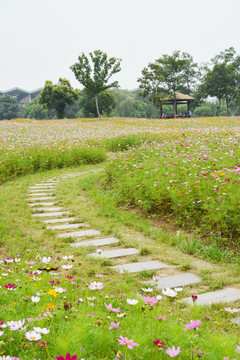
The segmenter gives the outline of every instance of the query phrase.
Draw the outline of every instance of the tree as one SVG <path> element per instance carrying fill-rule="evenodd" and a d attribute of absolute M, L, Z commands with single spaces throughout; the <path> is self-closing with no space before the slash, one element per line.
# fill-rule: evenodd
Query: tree
<path fill-rule="evenodd" d="M 140 86 L 139 86 L 141 90 L 140 95 L 144 97 L 148 97 L 149 101 L 153 104 L 155 113 L 155 118 L 156 116 L 156 108 L 157 106 L 161 106 L 164 98 L 165 98 L 166 94 L 163 87 L 163 77 L 154 64 L 150 63 L 149 65 L 142 70 L 142 77 L 137 80 L 140 84 Z M 162 114 L 159 115 L 162 116 Z"/>
<path fill-rule="evenodd" d="M 109 115 L 111 112 L 116 106 L 116 102 L 113 94 L 111 90 L 106 90 L 102 92 L 101 92 L 98 97 L 99 106 L 101 109 L 102 113 L 106 114 L 104 115 Z M 80 99 L 79 103 L 82 108 L 81 112 L 84 117 L 96 117 L 98 116 L 96 107 L 95 100 L 94 98 L 89 96 L 84 90 L 83 94 L 80 98 Z"/>
<path fill-rule="evenodd" d="M 142 71 L 143 77 L 138 80 L 141 84 L 142 88 L 145 89 L 145 93 L 157 100 L 157 102 L 161 101 L 161 96 L 163 103 L 167 93 L 167 95 L 173 95 L 174 99 L 173 114 L 174 118 L 176 115 L 176 92 L 179 91 L 188 94 L 192 92 L 195 85 L 198 73 L 197 70 L 197 64 L 193 62 L 193 59 L 191 55 L 187 53 L 178 51 L 174 51 L 172 55 L 165 54 L 160 58 L 155 60 L 155 62 L 151 63 Z"/>
<path fill-rule="evenodd" d="M 90 59 L 93 65 L 93 69 L 87 56 L 83 52 L 78 58 L 78 62 L 74 64 L 70 67 L 74 74 L 77 80 L 84 86 L 84 90 L 87 95 L 91 97 L 95 98 L 96 108 L 99 119 L 100 121 L 101 119 L 100 113 L 99 109 L 98 98 L 101 92 L 111 88 L 118 87 L 118 82 L 116 81 L 108 84 L 109 79 L 115 74 L 121 70 L 120 65 L 121 59 L 113 57 L 108 59 L 107 54 L 99 50 L 95 50 L 94 52 L 89 53 Z"/>
<path fill-rule="evenodd" d="M 24 118 L 37 119 L 41 120 L 42 119 L 48 119 L 48 112 L 44 107 L 43 105 L 39 104 L 39 99 L 38 97 L 34 99 L 30 102 L 31 103 L 26 104 L 23 110 L 23 116 Z"/>
<path fill-rule="evenodd" d="M 200 86 L 200 90 L 202 93 L 203 97 L 211 96 L 217 98 L 219 102 L 218 115 L 220 115 L 222 102 L 223 98 L 226 102 L 227 116 L 229 113 L 229 107 L 231 103 L 235 101 L 240 95 L 240 57 L 235 55 L 236 53 L 233 47 L 232 47 L 221 52 L 217 55 L 211 60 L 211 64 L 205 68 L 205 72 L 202 79 L 202 83 Z"/>
<path fill-rule="evenodd" d="M 17 99 L 13 97 L 6 94 L 7 95 L 1 96 L 0 97 L 0 120 L 4 120 L 5 119 L 9 120 L 18 117 L 18 115 L 20 108 L 18 104 Z"/>
<path fill-rule="evenodd" d="M 50 81 L 46 81 L 44 88 L 41 92 L 39 98 L 39 103 L 44 105 L 48 109 L 55 109 L 59 119 L 64 118 L 66 104 L 72 105 L 77 99 L 79 94 L 79 90 L 75 89 L 75 91 L 70 84 L 69 80 L 60 77 L 58 84 L 54 84 Z"/>

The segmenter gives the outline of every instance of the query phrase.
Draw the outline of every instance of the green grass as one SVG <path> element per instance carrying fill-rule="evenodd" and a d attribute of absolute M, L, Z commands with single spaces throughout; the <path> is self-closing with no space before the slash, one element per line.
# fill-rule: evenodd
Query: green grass
<path fill-rule="evenodd" d="M 176 301 L 190 294 L 197 289 L 188 287 L 173 300 L 164 297 L 151 309 L 137 294 L 148 295 L 142 291 L 141 281 L 147 280 L 157 272 L 143 272 L 139 274 L 127 274 L 120 276 L 109 267 L 114 263 L 110 260 L 99 260 L 89 258 L 85 255 L 94 249 L 73 249 L 62 239 L 56 239 L 53 232 L 46 231 L 40 221 L 31 217 L 31 211 L 26 202 L 28 187 L 40 181 L 67 172 L 63 169 L 28 176 L 1 185 L 0 211 L 1 245 L 1 258 L 21 258 L 21 262 L 1 264 L 2 272 L 9 273 L 7 277 L 1 276 L 2 294 L 0 298 L 0 319 L 4 321 L 32 318 L 36 320 L 27 323 L 27 329 L 21 332 L 3 329 L 4 333 L 1 337 L 0 355 L 18 356 L 21 360 L 38 359 L 53 359 L 68 352 L 72 355 L 77 354 L 80 359 L 115 359 L 118 350 L 128 359 L 140 359 L 153 360 L 169 358 L 163 349 L 161 353 L 152 342 L 157 339 L 166 343 L 167 347 L 178 346 L 182 349 L 178 359 L 190 359 L 197 345 L 206 358 L 211 360 L 222 359 L 226 356 L 237 359 L 236 347 L 239 343 L 240 330 L 229 322 L 233 316 L 223 310 L 224 304 L 217 307 L 189 307 Z M 56 193 L 62 205 L 69 209 L 83 221 L 101 231 L 103 235 L 110 233 L 121 237 L 123 243 L 130 244 L 139 248 L 142 257 L 162 256 L 169 263 L 177 261 L 188 266 L 193 260 L 189 255 L 185 255 L 176 249 L 164 244 L 167 237 L 152 227 L 149 221 L 142 216 L 125 210 L 118 210 L 116 200 L 108 194 L 101 191 L 95 184 L 101 180 L 101 173 L 94 172 L 95 166 L 81 167 L 83 175 L 78 178 L 63 180 L 56 186 Z M 203 283 L 205 288 L 199 291 L 206 291 L 206 287 L 217 289 L 229 282 L 228 272 L 234 272 L 228 265 L 222 269 L 215 265 Z M 24 336 L 26 332 L 32 330 L 35 326 L 49 329 L 50 333 L 42 336 L 42 341 L 48 343 L 47 347 L 38 347 Z M 44 255 L 52 258 L 49 266 L 58 267 L 57 276 L 43 270 L 41 274 L 33 276 L 28 272 L 45 266 L 40 260 Z M 140 344 L 131 350 L 121 345 L 116 341 L 121 334 Z M 190 320 L 202 319 L 198 330 L 183 330 Z M 117 314 L 107 310 L 104 303 L 111 304 L 115 308 L 120 307 L 121 313 L 126 313 L 124 317 L 118 319 Z M 95 291 L 88 289 L 88 284 L 94 281 L 102 282 L 105 287 L 101 290 Z M 64 288 L 66 292 L 53 296 L 48 291 L 56 286 Z M 119 330 L 108 330 L 112 321 L 119 322 Z M 33 303 L 31 299 L 38 292 L 42 294 L 39 302 Z M 137 305 L 132 306 L 127 303 L 127 298 L 140 300 Z M 4 284 L 16 283 L 16 290 L 5 289 Z M 61 265 L 66 263 L 72 265 L 71 270 L 62 270 Z M 154 318 L 160 315 L 166 315 L 166 321 L 159 321 Z M 63 260 L 62 255 L 74 255 L 73 259 Z M 161 294 L 160 290 L 154 290 L 150 295 L 155 296 Z M 214 277 L 214 271 L 222 271 L 222 276 Z M 73 275 L 74 285 L 65 276 Z M 50 284 L 50 280 L 59 280 L 61 284 Z M 182 237 L 179 232 L 175 237 L 179 242 Z M 205 321 L 205 315 L 211 316 L 211 321 Z M 24 263 L 31 260 L 37 263 L 33 265 Z M 198 266 L 205 270 L 205 265 L 200 262 Z M 102 274 L 104 278 L 97 278 L 95 274 Z M 48 306 L 50 313 L 45 315 Z M 170 244 L 172 235 L 168 234 Z M 97 316 L 86 316 L 93 313 Z M 13 337 L 13 341 L 6 341 Z"/>

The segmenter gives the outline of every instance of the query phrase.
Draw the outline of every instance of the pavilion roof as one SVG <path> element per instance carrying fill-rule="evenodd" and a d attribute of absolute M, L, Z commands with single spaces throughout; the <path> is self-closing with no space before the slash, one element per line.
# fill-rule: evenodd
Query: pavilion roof
<path fill-rule="evenodd" d="M 179 92 L 175 92 L 176 100 L 183 101 L 190 101 L 195 100 L 195 98 L 191 96 L 183 94 Z M 164 99 L 167 101 L 173 101 L 174 99 L 174 95 L 172 95 L 166 98 Z"/>

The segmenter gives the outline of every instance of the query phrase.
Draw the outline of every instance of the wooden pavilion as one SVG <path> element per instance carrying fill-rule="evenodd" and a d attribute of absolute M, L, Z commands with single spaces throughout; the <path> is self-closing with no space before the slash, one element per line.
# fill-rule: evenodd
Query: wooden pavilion
<path fill-rule="evenodd" d="M 180 104 L 187 104 L 187 113 L 189 113 L 190 109 L 190 102 L 195 100 L 195 98 L 191 96 L 183 94 L 179 92 L 175 92 L 172 96 L 165 98 L 163 102 L 164 103 L 160 105 L 160 118 L 163 115 L 162 108 L 163 105 L 169 105 L 169 104 L 173 106 L 173 116 L 175 119 L 177 112 L 177 105 Z"/>

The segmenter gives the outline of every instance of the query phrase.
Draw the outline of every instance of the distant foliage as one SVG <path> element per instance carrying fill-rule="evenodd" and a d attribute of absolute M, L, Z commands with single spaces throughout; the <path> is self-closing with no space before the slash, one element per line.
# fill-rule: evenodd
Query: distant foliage
<path fill-rule="evenodd" d="M 101 113 L 105 116 L 109 116 L 116 106 L 116 101 L 114 96 L 111 90 L 106 90 L 100 93 L 99 92 L 98 98 L 99 108 L 101 109 Z M 95 99 L 87 93 L 83 91 L 79 101 L 79 103 L 82 108 L 81 113 L 83 117 L 97 117 L 98 115 L 96 107 Z"/>
<path fill-rule="evenodd" d="M 17 99 L 8 95 L 3 95 L 5 96 L 0 96 L 0 120 L 8 120 L 19 117 L 18 116 L 18 115 L 20 108 L 18 104 Z"/>

